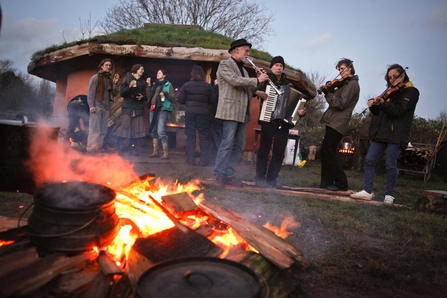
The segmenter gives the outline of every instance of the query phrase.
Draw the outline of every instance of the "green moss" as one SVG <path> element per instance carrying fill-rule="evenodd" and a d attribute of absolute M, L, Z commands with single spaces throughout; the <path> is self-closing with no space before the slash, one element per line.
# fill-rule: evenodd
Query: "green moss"
<path fill-rule="evenodd" d="M 195 27 L 186 26 L 153 24 L 145 27 L 129 30 L 122 30 L 111 34 L 96 36 L 92 38 L 75 41 L 68 43 L 64 43 L 60 45 L 53 45 L 45 49 L 35 53 L 31 56 L 32 61 L 35 57 L 68 47 L 88 42 L 107 43 L 112 43 L 120 45 L 126 44 L 133 45 L 155 45 L 167 47 L 198 47 L 212 49 L 218 49 L 227 50 L 233 39 L 225 36 Z M 266 61 L 270 61 L 273 57 L 269 53 L 252 49 L 250 54 L 255 58 Z M 286 66 L 290 69 L 295 69 L 288 65 Z"/>

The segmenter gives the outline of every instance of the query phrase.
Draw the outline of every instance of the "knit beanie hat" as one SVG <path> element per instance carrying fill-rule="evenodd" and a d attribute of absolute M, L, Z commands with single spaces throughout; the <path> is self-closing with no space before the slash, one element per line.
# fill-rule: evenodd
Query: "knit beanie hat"
<path fill-rule="evenodd" d="M 139 68 L 143 66 L 142 64 L 136 64 L 132 66 L 131 71 L 132 74 L 136 73 L 139 69 Z"/>
<path fill-rule="evenodd" d="M 270 64 L 270 68 L 272 68 L 273 65 L 277 63 L 281 63 L 283 66 L 284 67 L 285 67 L 285 63 L 283 57 L 281 56 L 277 56 L 273 57 Z"/>

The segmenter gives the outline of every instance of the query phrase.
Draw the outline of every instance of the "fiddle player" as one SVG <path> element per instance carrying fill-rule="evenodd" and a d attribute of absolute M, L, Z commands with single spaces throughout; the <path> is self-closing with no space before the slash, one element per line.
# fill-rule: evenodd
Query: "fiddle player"
<path fill-rule="evenodd" d="M 370 131 L 371 143 L 366 156 L 364 172 L 364 187 L 362 191 L 352 194 L 351 197 L 357 199 L 370 200 L 374 197 L 373 190 L 373 184 L 375 173 L 375 164 L 382 152 L 386 149 L 386 184 L 385 195 L 383 203 L 389 205 L 394 204 L 394 193 L 398 175 L 397 160 L 401 151 L 406 149 L 409 139 L 414 112 L 419 98 L 419 91 L 413 85 L 403 67 L 398 64 L 394 64 L 388 67 L 385 77 L 387 84 L 387 90 L 384 94 L 369 100 L 368 105 L 371 113 L 376 116 L 372 121 Z"/>
<path fill-rule="evenodd" d="M 257 153 L 256 164 L 256 171 L 255 182 L 256 186 L 268 188 L 280 188 L 281 186 L 276 180 L 281 169 L 285 150 L 288 140 L 289 128 L 285 126 L 281 126 L 275 123 L 258 121 L 261 127 L 260 147 Z M 282 56 L 277 56 L 272 58 L 270 65 L 271 73 L 268 74 L 270 79 L 278 88 L 282 85 L 286 85 L 290 84 L 283 72 L 286 65 Z M 268 96 L 265 92 L 268 81 L 265 81 L 256 93 L 262 100 L 266 100 Z M 298 110 L 298 116 L 303 117 L 306 113 L 305 109 Z M 272 148 L 272 156 L 269 164 L 268 159 L 270 148 Z"/>
<path fill-rule="evenodd" d="M 320 188 L 326 188 L 332 191 L 344 191 L 348 190 L 348 184 L 346 175 L 341 162 L 338 157 L 338 145 L 342 138 L 347 133 L 352 113 L 358 101 L 359 97 L 360 89 L 358 81 L 358 77 L 355 72 L 353 61 L 344 57 L 336 63 L 336 68 L 339 72 L 340 79 L 334 81 L 321 86 L 318 91 L 324 93 L 325 98 L 329 106 L 324 113 L 320 122 L 326 126 L 326 129 L 321 151 L 321 177 Z"/>

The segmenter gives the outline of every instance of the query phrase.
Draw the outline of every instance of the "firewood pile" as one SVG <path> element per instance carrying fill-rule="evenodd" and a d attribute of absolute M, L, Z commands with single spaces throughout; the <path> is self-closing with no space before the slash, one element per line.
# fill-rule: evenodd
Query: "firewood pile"
<path fill-rule="evenodd" d="M 185 195 L 171 195 L 156 204 L 174 224 L 173 227 L 145 237 L 138 230 L 135 223 L 130 223 L 138 235 L 126 257 L 117 262 L 107 247 L 103 247 L 81 252 L 53 251 L 35 244 L 29 236 L 26 218 L 21 219 L 22 227 L 12 227 L 12 223 L 18 223 L 18 218 L 0 218 L 0 282 L 0 297 L 135 297 L 139 279 L 147 270 L 165 261 L 193 257 L 205 257 L 225 259 L 239 263 L 251 269 L 262 282 L 263 297 L 287 297 L 293 288 L 287 272 L 290 267 L 306 268 L 308 264 L 300 250 L 264 227 L 253 224 L 247 221 L 234 211 L 217 206 L 205 201 L 196 204 Z M 209 240 L 211 234 L 230 228 L 239 234 L 244 241 L 229 248 L 223 248 Z M 181 217 L 186 216 L 190 219 L 193 214 L 206 215 L 208 219 L 206 223 L 194 228 Z M 136 196 L 124 191 L 129 200 L 139 200 Z M 129 224 L 130 220 L 121 218 L 120 225 Z"/>
<path fill-rule="evenodd" d="M 429 165 L 433 158 L 434 152 L 434 146 L 429 144 L 413 144 L 413 147 L 409 147 L 402 152 L 398 160 L 398 167 L 402 169 L 406 169 L 416 171 L 424 171 L 428 165 Z"/>

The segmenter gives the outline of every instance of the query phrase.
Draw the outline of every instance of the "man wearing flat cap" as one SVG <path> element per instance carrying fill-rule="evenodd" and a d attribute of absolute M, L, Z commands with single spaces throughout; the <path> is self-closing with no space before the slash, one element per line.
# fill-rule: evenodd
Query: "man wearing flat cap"
<path fill-rule="evenodd" d="M 234 175 L 235 171 L 234 169 L 241 157 L 246 144 L 246 131 L 249 120 L 250 102 L 254 92 L 259 85 L 268 79 L 268 75 L 264 73 L 258 74 L 258 78 L 252 78 L 248 76 L 248 72 L 243 67 L 245 60 L 249 55 L 252 44 L 248 43 L 245 39 L 239 39 L 232 42 L 228 51 L 231 56 L 229 59 L 221 61 L 218 68 L 217 73 L 219 89 L 219 100 L 215 117 L 222 120 L 223 124 L 223 131 L 222 140 L 217 153 L 215 166 L 213 184 L 219 187 L 226 185 L 243 186 L 242 181 L 236 179 Z"/>

